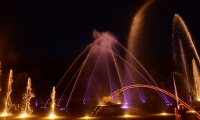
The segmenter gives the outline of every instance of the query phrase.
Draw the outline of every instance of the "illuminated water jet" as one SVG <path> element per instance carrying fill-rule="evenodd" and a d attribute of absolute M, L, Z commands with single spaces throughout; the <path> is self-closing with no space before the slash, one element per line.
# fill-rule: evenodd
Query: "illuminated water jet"
<path fill-rule="evenodd" d="M 53 87 L 51 95 L 51 108 L 49 118 L 56 118 L 55 111 L 55 98 L 56 94 L 55 87 Z"/>
<path fill-rule="evenodd" d="M 23 95 L 22 109 L 21 107 L 22 111 L 22 116 L 30 115 L 33 111 L 31 108 L 30 104 L 30 100 L 35 96 L 32 91 L 31 84 L 31 80 L 32 79 L 28 78 L 27 87 L 26 86 L 26 91 Z"/>
<path fill-rule="evenodd" d="M 9 73 L 9 76 L 7 86 L 7 90 L 6 97 L 4 99 L 4 109 L 2 113 L 1 114 L 2 116 L 6 116 L 10 113 L 9 109 L 10 110 L 12 106 L 11 97 L 10 97 L 12 90 L 13 75 L 13 73 L 12 68 Z"/>
<path fill-rule="evenodd" d="M 195 59 L 197 60 L 198 64 L 200 64 L 200 59 L 191 35 L 184 21 L 179 14 L 175 14 L 173 20 L 173 32 L 172 36 L 173 52 L 173 57 L 175 64 L 180 71 L 186 79 L 187 81 L 187 85 L 188 93 L 190 98 L 189 99 L 191 103 L 192 99 L 192 93 L 191 89 L 192 89 L 190 85 L 193 81 L 189 81 L 190 79 L 194 79 L 193 78 L 189 78 L 189 69 L 187 62 L 188 61 L 192 60 L 193 59 L 189 56 L 190 55 L 186 56 L 188 54 L 183 53 L 186 52 L 183 50 L 189 50 L 191 49 Z M 195 70 L 194 66 L 194 62 L 193 65 L 193 75 L 197 76 L 196 72 L 195 74 L 194 72 Z M 175 47 L 179 47 L 180 50 L 179 50 Z M 181 65 L 179 61 L 183 62 L 182 63 Z M 187 59 L 187 61 L 186 62 L 186 57 Z M 185 46 L 188 45 L 190 46 Z M 192 71 L 191 69 L 190 71 Z M 196 77 L 195 79 L 197 79 Z M 186 44 L 183 44 L 184 43 Z"/>
<path fill-rule="evenodd" d="M 173 40 L 175 36 L 175 39 L 177 35 L 176 34 L 175 32 L 177 31 L 176 28 L 180 27 L 182 31 L 182 34 L 183 32 L 186 36 L 186 38 L 195 55 L 196 59 L 197 58 L 199 65 L 200 63 L 200 59 L 197 51 L 195 47 L 194 43 L 192 39 L 192 37 L 189 31 L 187 26 L 186 25 L 184 21 L 179 14 L 175 14 L 173 20 L 173 35 L 172 33 L 173 37 Z M 180 37 L 182 36 L 177 36 L 179 37 Z M 180 39 L 182 38 L 177 38 Z"/>
<path fill-rule="evenodd" d="M 176 98 L 176 102 L 178 106 L 178 95 L 176 85 L 175 80 L 173 75 L 173 77 L 174 89 Z"/>
<path fill-rule="evenodd" d="M 72 97 L 74 91 L 79 88 L 78 86 L 80 85 L 85 88 L 83 94 L 80 95 L 81 99 L 83 103 L 89 102 L 89 100 L 94 100 L 100 102 L 99 98 L 102 98 L 108 94 L 109 94 L 116 90 L 121 88 L 126 85 L 126 83 L 130 82 L 130 84 L 136 84 L 141 82 L 143 83 L 156 84 L 153 79 L 144 67 L 140 63 L 126 48 L 121 45 L 111 33 L 107 32 L 100 34 L 97 39 L 84 50 L 84 54 L 80 54 L 73 64 L 70 68 L 70 70 L 74 64 L 74 67 L 76 62 L 81 60 L 84 62 L 79 63 L 78 68 L 75 72 L 71 78 L 67 76 L 70 80 L 69 83 L 65 89 L 58 102 L 57 105 L 59 105 L 61 100 L 64 95 L 69 94 L 69 95 L 66 105 L 66 109 Z M 132 97 L 134 96 L 129 96 L 124 92 L 122 95 L 113 97 L 111 101 L 114 103 L 118 101 L 122 103 L 129 103 L 126 99 L 128 97 Z M 134 66 L 130 63 L 124 59 L 124 53 L 129 56 L 134 60 L 137 67 Z M 146 102 L 143 97 L 139 92 L 139 96 L 142 102 Z M 129 75 L 128 78 L 124 75 L 127 70 Z M 133 71 L 137 78 L 131 74 Z M 140 81 L 135 81 L 136 79 L 140 79 Z M 60 84 L 64 78 L 58 83 Z M 132 81 L 127 82 L 128 79 Z M 163 99 L 166 98 L 161 95 Z M 46 106 L 49 100 L 48 100 L 45 105 Z M 70 88 L 72 90 L 66 90 Z M 96 94 L 90 94 L 94 92 Z M 70 72 L 68 69 L 67 72 Z M 66 74 L 62 77 L 66 76 Z M 162 93 L 157 93 L 160 94 Z"/>
<path fill-rule="evenodd" d="M 127 51 L 126 58 L 125 58 L 130 64 L 134 65 L 135 64 L 135 60 L 130 54 L 136 55 L 135 53 L 139 52 L 137 50 L 139 45 L 136 43 L 139 41 L 141 41 L 144 33 L 142 32 L 143 26 L 144 28 L 145 16 L 146 12 L 152 4 L 153 4 L 154 0 L 150 0 L 144 4 L 137 12 L 132 21 L 129 34 L 128 39 L 127 46 L 127 50 L 131 52 L 128 53 Z M 168 99 L 162 94 L 158 93 L 161 97 L 166 103 L 169 103 Z M 140 92 L 140 91 L 137 90 L 138 93 L 142 102 L 145 101 Z M 159 86 L 153 81 L 155 80 L 151 79 L 154 85 Z M 130 97 L 130 95 L 133 93 L 128 93 Z M 127 70 L 127 75 L 129 74 Z M 127 82 L 126 85 L 128 85 L 127 83 L 129 82 Z M 142 64 L 141 67 L 143 67 Z"/>
<path fill-rule="evenodd" d="M 179 39 L 180 48 L 182 63 L 183 61 L 183 66 L 185 74 L 185 75 L 187 82 L 189 95 L 191 93 L 190 88 L 191 90 L 190 85 L 188 78 L 188 73 L 187 69 L 186 60 L 183 48 L 181 40 Z M 192 100 L 190 95 L 190 102 Z"/>
<path fill-rule="evenodd" d="M 196 99 L 199 100 L 200 100 L 200 78 L 199 71 L 198 71 L 196 63 L 194 57 L 192 61 L 193 72 L 194 80 L 196 91 Z"/>
<path fill-rule="evenodd" d="M 129 52 L 130 50 L 130 53 L 135 55 L 134 53 L 135 53 L 138 51 L 135 49 L 139 48 L 135 46 L 137 45 L 136 43 L 141 40 L 141 36 L 143 36 L 142 33 L 143 35 L 142 31 L 143 25 L 145 18 L 145 14 L 150 5 L 152 4 L 154 0 L 150 0 L 144 4 L 137 12 L 135 16 L 133 17 L 131 25 L 129 34 L 128 39 L 127 45 L 126 47 Z M 129 53 L 127 53 L 125 58 L 129 63 L 133 65 L 134 63 L 133 57 L 129 55 Z M 144 101 L 140 92 L 140 91 L 137 90 L 138 94 L 140 97 L 141 101 Z M 126 74 L 130 74 L 128 70 L 126 73 Z M 133 94 L 128 92 L 127 94 Z M 130 101 L 132 101 L 131 99 Z"/>

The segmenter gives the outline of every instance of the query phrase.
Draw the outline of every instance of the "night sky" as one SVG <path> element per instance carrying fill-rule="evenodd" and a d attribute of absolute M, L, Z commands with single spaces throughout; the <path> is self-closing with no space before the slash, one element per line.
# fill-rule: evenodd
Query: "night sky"
<path fill-rule="evenodd" d="M 106 1 L 84 1 L 80 2 L 76 1 L 57 1 L 49 0 L 48 2 L 42 1 L 1 1 L 0 6 L 0 55 L 1 59 L 18 58 L 36 60 L 44 60 L 55 59 L 64 61 L 68 59 L 74 59 L 85 47 L 85 46 L 93 41 L 92 35 L 92 31 L 96 29 L 101 32 L 108 31 L 112 32 L 125 47 L 133 16 L 135 15 L 137 11 L 146 1 L 144 0 L 138 0 L 116 1 L 112 0 Z M 157 49 L 151 52 L 154 52 L 161 48 L 161 52 L 169 53 L 171 49 L 171 33 L 173 16 L 176 12 L 184 19 L 196 43 L 198 42 L 199 36 L 199 23 L 200 19 L 199 6 L 198 2 L 186 2 L 170 0 L 155 0 L 155 3 L 151 6 L 151 10 L 147 12 L 148 21 L 147 21 L 145 30 L 150 38 L 146 38 L 147 49 Z M 156 44 L 159 45 L 161 41 L 161 47 L 151 47 Z"/>
<path fill-rule="evenodd" d="M 115 35 L 123 46 L 126 46 L 132 20 L 138 10 L 147 0 L 125 0 L 118 1 L 114 0 L 92 1 L 79 1 L 61 0 L 57 1 L 49 0 L 48 1 L 36 0 L 32 1 L 28 0 L 13 1 L 5 0 L 0 2 L 0 59 L 2 62 L 3 68 L 8 70 L 13 68 L 17 73 L 24 72 L 34 79 L 36 84 L 39 80 L 48 81 L 54 80 L 53 85 L 56 85 L 69 66 L 62 68 L 62 65 L 55 63 L 48 62 L 44 64 L 41 63 L 36 65 L 33 61 L 38 61 L 43 62 L 53 60 L 61 62 L 66 61 L 73 61 L 83 50 L 89 43 L 93 42 L 92 32 L 95 29 L 101 32 L 109 31 Z M 158 57 L 172 54 L 172 24 L 173 18 L 176 13 L 180 15 L 186 23 L 195 43 L 197 50 L 200 50 L 200 5 L 197 0 L 193 1 L 169 0 L 154 0 L 154 2 L 145 15 L 147 18 L 143 29 L 145 38 L 142 42 L 142 45 L 138 46 L 138 50 L 141 54 L 141 56 L 147 56 L 149 57 L 154 56 Z M 37 70 L 43 72 L 37 74 Z M 42 69 L 35 66 L 40 66 L 42 65 Z M 46 75 L 45 77 L 41 75 Z"/>

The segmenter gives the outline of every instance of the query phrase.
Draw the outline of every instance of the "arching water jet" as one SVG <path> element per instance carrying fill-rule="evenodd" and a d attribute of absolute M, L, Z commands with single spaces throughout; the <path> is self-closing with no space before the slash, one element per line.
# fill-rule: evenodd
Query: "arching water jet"
<path fill-rule="evenodd" d="M 195 55 L 196 59 L 197 59 L 199 64 L 200 64 L 200 59 L 197 51 L 195 46 L 191 35 L 189 31 L 187 26 L 186 25 L 184 21 L 179 14 L 175 14 L 173 20 L 173 34 L 172 35 L 174 36 L 172 36 L 174 40 L 174 37 L 176 37 L 175 31 L 176 33 L 177 29 L 176 30 L 177 27 L 182 28 L 180 29 L 184 31 L 183 32 L 186 36 L 187 40 Z M 177 38 L 180 39 L 182 38 Z M 178 37 L 180 37 L 179 35 Z"/>

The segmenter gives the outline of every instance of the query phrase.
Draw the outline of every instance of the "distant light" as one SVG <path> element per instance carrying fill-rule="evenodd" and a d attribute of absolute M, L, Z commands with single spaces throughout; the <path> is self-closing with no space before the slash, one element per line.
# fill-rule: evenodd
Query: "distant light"
<path fill-rule="evenodd" d="M 39 108 L 44 108 L 45 109 L 47 107 L 41 107 Z"/>

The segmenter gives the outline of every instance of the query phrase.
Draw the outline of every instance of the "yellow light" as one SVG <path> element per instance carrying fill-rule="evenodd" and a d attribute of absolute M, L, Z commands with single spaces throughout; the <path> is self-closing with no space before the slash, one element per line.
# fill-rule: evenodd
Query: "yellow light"
<path fill-rule="evenodd" d="M 20 115 L 20 118 L 24 118 L 28 116 L 26 113 L 24 113 Z"/>
<path fill-rule="evenodd" d="M 124 117 L 130 117 L 130 115 L 129 114 L 125 114 Z"/>
<path fill-rule="evenodd" d="M 50 114 L 49 117 L 51 119 L 53 119 L 57 117 L 53 114 Z"/>
<path fill-rule="evenodd" d="M 195 113 L 195 110 L 190 111 L 193 113 Z"/>
<path fill-rule="evenodd" d="M 2 116 L 7 116 L 9 115 L 5 112 L 0 115 Z"/>
<path fill-rule="evenodd" d="M 83 117 L 86 119 L 87 119 L 91 118 L 88 116 Z"/>
<path fill-rule="evenodd" d="M 163 115 L 164 115 L 164 116 L 168 114 L 164 112 L 160 114 Z"/>
<path fill-rule="evenodd" d="M 122 103 L 118 101 L 117 104 L 121 104 Z"/>

